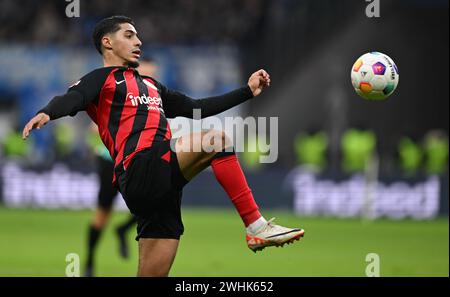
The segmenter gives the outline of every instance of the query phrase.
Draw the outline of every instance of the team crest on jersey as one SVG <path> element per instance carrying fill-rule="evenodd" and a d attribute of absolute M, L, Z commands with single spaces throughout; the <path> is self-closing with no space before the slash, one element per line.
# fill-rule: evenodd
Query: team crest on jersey
<path fill-rule="evenodd" d="M 145 79 L 142 81 L 149 87 L 157 91 L 158 91 L 157 87 L 151 82 L 149 80 Z"/>
<path fill-rule="evenodd" d="M 78 85 L 81 81 L 82 80 L 78 80 L 78 81 L 69 86 L 69 88 L 71 88 Z"/>

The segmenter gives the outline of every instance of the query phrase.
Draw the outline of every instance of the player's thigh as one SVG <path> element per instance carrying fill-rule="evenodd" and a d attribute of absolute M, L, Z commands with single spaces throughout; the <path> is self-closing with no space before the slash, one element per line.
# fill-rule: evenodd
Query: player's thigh
<path fill-rule="evenodd" d="M 139 238 L 139 259 L 138 276 L 167 276 L 174 261 L 178 246 L 180 240 L 173 239 L 145 238 Z"/>
<path fill-rule="evenodd" d="M 175 144 L 175 149 L 180 169 L 184 177 L 188 180 L 192 179 L 196 175 L 210 165 L 211 160 L 216 153 L 222 151 L 225 146 L 230 146 L 231 141 L 226 136 L 224 132 L 216 130 L 202 130 L 201 132 L 197 132 L 182 136 L 183 137 L 178 138 Z"/>

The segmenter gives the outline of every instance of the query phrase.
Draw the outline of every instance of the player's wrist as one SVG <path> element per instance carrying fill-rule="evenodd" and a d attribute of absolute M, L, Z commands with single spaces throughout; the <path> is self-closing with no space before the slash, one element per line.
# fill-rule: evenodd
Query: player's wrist
<path fill-rule="evenodd" d="M 250 84 L 247 84 L 245 88 L 244 86 L 244 90 L 249 98 L 251 98 L 255 97 L 255 95 L 254 91 L 251 86 Z"/>
<path fill-rule="evenodd" d="M 37 115 L 43 114 L 41 115 L 47 118 L 47 120 L 51 120 L 52 119 L 50 113 L 50 112 L 45 109 L 43 109 L 39 110 L 36 114 Z"/>

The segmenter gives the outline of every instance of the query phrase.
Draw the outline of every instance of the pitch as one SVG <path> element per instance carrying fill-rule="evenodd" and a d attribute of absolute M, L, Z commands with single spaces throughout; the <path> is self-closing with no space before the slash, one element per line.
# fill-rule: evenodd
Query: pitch
<path fill-rule="evenodd" d="M 183 211 L 183 218 L 186 230 L 180 241 L 179 252 L 170 275 L 175 276 L 364 276 L 368 263 L 365 258 L 368 253 L 377 253 L 380 258 L 380 276 L 449 276 L 449 223 L 447 218 L 430 221 L 414 221 L 410 220 L 398 221 L 383 219 L 370 222 L 356 219 L 314 218 L 296 216 L 289 212 L 265 212 L 266 217 L 276 216 L 283 223 L 302 226 L 306 232 L 300 243 L 279 248 L 268 249 L 255 254 L 247 248 L 241 222 L 233 209 L 197 209 L 188 208 Z M 85 238 L 91 211 L 12 209 L 0 208 L 0 276 L 65 276 L 66 263 L 65 258 L 68 253 L 78 253 L 82 265 L 86 253 Z M 118 254 L 118 244 L 112 228 L 128 215 L 119 212 L 114 215 L 112 222 L 104 233 L 104 237 L 98 247 L 97 267 L 96 275 L 101 276 L 135 276 L 137 269 L 137 245 L 134 239 L 134 230 L 129 234 L 130 260 L 122 260 Z"/>

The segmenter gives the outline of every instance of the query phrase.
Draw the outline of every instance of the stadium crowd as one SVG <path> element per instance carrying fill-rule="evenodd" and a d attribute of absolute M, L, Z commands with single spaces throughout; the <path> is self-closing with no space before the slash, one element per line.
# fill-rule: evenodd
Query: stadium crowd
<path fill-rule="evenodd" d="M 54 42 L 60 45 L 84 45 L 90 41 L 92 29 L 96 21 L 106 16 L 117 14 L 127 14 L 133 18 L 140 28 L 140 36 L 142 40 L 162 44 L 181 43 L 185 44 L 216 43 L 232 44 L 244 41 L 258 28 L 264 16 L 264 6 L 267 1 L 251 0 L 217 0 L 213 1 L 201 0 L 194 1 L 190 0 L 143 1 L 145 0 L 127 1 L 114 0 L 108 1 L 102 0 L 80 1 L 80 18 L 68 18 L 65 13 L 68 2 L 64 1 L 10 0 L 1 0 L 0 5 L 0 20 L 2 24 L 0 31 L 0 40 L 6 40 L 14 42 L 25 42 L 35 44 Z"/>

